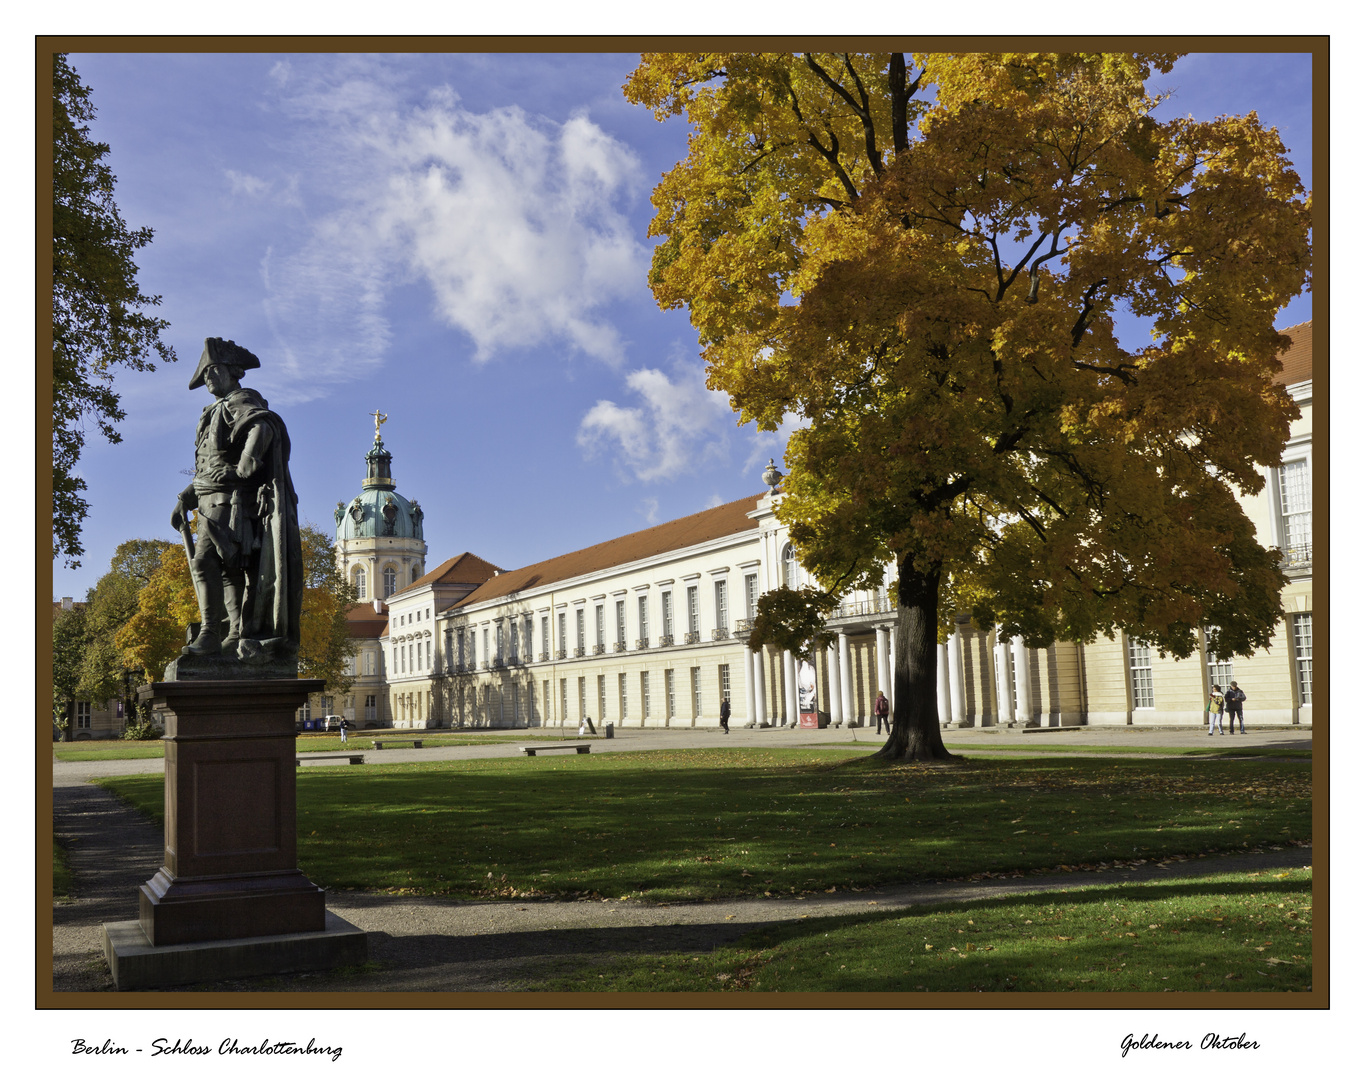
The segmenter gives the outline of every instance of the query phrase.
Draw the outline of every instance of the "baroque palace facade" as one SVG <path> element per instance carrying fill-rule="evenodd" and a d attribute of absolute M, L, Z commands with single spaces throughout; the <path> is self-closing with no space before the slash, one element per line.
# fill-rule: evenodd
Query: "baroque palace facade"
<path fill-rule="evenodd" d="M 732 725 L 793 726 L 797 723 L 798 659 L 772 647 L 750 653 L 745 644 L 759 594 L 783 584 L 798 585 L 805 579 L 773 509 L 782 496 L 772 490 L 522 568 L 508 571 L 466 551 L 426 572 L 421 507 L 397 493 L 377 420 L 363 490 L 350 504 L 337 504 L 336 558 L 362 598 L 350 613 L 355 652 L 352 690 L 343 701 L 319 700 L 309 707 L 344 713 L 356 728 L 575 727 L 586 717 L 620 726 L 687 727 L 718 725 L 721 700 L 731 701 Z M 1183 661 L 1159 657 L 1141 641 L 1127 636 L 1032 649 L 962 618 L 939 652 L 939 714 L 943 726 L 1199 725 L 1209 687 L 1236 679 L 1247 695 L 1246 714 L 1250 724 L 1312 724 L 1312 322 L 1291 327 L 1280 381 L 1301 408 L 1281 465 L 1268 471 L 1263 493 L 1243 503 L 1263 542 L 1285 552 L 1284 616 L 1271 647 L 1250 658 L 1219 658 L 1202 649 Z M 836 641 L 813 659 L 817 709 L 831 725 L 867 725 L 878 689 L 891 696 L 896 611 L 885 590 L 850 594 L 828 623 Z"/>

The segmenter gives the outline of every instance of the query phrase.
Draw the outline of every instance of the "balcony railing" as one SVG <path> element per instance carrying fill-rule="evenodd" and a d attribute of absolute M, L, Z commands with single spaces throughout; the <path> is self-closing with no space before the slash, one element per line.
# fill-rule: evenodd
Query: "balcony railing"
<path fill-rule="evenodd" d="M 671 634 L 665 634 L 659 636 L 659 647 L 668 647 L 674 645 L 674 636 Z"/>
<path fill-rule="evenodd" d="M 550 656 L 549 652 L 541 652 L 539 655 L 539 662 L 547 662 L 550 660 Z"/>
<path fill-rule="evenodd" d="M 734 633 L 736 637 L 747 637 L 753 628 L 754 619 L 750 618 L 744 618 L 736 621 Z"/>
<path fill-rule="evenodd" d="M 1289 545 L 1282 549 L 1281 567 L 1286 571 L 1290 572 L 1311 570 L 1312 564 L 1312 542 L 1300 544 Z"/>
<path fill-rule="evenodd" d="M 832 619 L 864 617 L 873 615 L 893 613 L 895 609 L 891 603 L 888 594 L 878 593 L 875 597 L 869 600 L 850 601 L 836 607 L 829 618 Z"/>
<path fill-rule="evenodd" d="M 649 638 L 642 638 L 640 639 L 636 639 L 635 644 L 635 648 L 639 650 L 649 649 Z"/>
<path fill-rule="evenodd" d="M 606 647 L 604 643 L 598 643 L 593 646 L 593 655 L 603 655 L 606 651 Z"/>
<path fill-rule="evenodd" d="M 585 647 L 581 645 L 574 647 L 573 655 L 576 659 L 582 657 L 587 653 Z"/>
<path fill-rule="evenodd" d="M 712 640 L 723 640 L 730 638 L 730 630 L 725 627 L 717 627 L 712 630 L 711 635 Z"/>
<path fill-rule="evenodd" d="M 701 639 L 700 631 L 689 631 L 684 636 L 683 644 L 697 644 Z"/>
<path fill-rule="evenodd" d="M 565 648 L 559 648 L 556 653 L 556 658 L 560 660 L 566 659 L 567 654 Z"/>
<path fill-rule="evenodd" d="M 613 642 L 613 652 L 619 653 L 626 651 L 627 646 L 624 640 Z"/>

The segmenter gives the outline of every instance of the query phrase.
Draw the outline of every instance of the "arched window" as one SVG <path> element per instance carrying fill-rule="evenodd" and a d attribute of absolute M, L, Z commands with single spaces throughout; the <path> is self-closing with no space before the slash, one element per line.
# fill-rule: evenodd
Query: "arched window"
<path fill-rule="evenodd" d="M 367 576 L 365 568 L 361 566 L 357 566 L 354 570 L 353 575 L 353 581 L 358 599 L 364 599 L 367 595 Z"/>
<path fill-rule="evenodd" d="M 383 573 L 384 589 L 384 599 L 391 595 L 396 591 L 397 583 L 397 573 L 393 565 L 385 566 Z"/>
<path fill-rule="evenodd" d="M 421 570 L 420 566 L 414 566 L 411 572 L 411 583 L 415 583 L 421 575 Z"/>
<path fill-rule="evenodd" d="M 798 568 L 792 544 L 788 543 L 782 551 L 782 565 L 783 583 L 790 588 L 797 588 L 797 580 Z"/>

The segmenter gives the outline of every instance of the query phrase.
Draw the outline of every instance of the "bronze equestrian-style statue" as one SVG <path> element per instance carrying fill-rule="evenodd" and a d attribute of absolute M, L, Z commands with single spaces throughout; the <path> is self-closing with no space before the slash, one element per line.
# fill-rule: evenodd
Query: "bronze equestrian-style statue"
<path fill-rule="evenodd" d="M 289 471 L 290 443 L 285 425 L 257 391 L 239 385 L 245 371 L 261 366 L 257 356 L 229 340 L 208 337 L 189 389 L 206 386 L 216 399 L 204 409 L 197 427 L 194 481 L 181 492 L 170 523 L 185 539 L 201 617 L 197 632 L 166 672 L 166 681 L 188 678 L 294 677 L 297 673 L 303 576 L 296 497 Z M 191 510 L 198 512 L 194 533 L 186 517 Z"/>

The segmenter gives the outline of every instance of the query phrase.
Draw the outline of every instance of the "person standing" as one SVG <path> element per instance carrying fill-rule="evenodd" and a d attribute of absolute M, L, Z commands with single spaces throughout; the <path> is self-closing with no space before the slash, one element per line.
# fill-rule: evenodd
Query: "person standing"
<path fill-rule="evenodd" d="M 891 724 L 889 718 L 889 702 L 883 692 L 879 690 L 874 706 L 874 711 L 877 721 L 877 734 L 881 734 L 883 724 L 885 724 L 887 734 L 891 734 Z"/>
<path fill-rule="evenodd" d="M 1223 734 L 1222 719 L 1224 708 L 1224 698 L 1218 685 L 1214 684 L 1211 689 L 1205 710 L 1209 736 L 1214 735 L 1214 725 L 1217 724 L 1219 735 Z"/>
<path fill-rule="evenodd" d="M 1236 733 L 1236 729 L 1240 724 L 1240 733 L 1245 734 L 1245 727 L 1242 704 L 1246 698 L 1245 694 L 1238 686 L 1237 682 L 1232 681 L 1224 697 L 1228 720 L 1229 733 Z"/>
<path fill-rule="evenodd" d="M 348 722 L 345 716 L 342 716 L 339 721 L 340 742 L 344 745 L 347 741 L 348 726 Z"/>
<path fill-rule="evenodd" d="M 731 706 L 728 698 L 722 701 L 720 709 L 720 725 L 725 734 L 730 734 L 728 724 L 731 713 Z"/>

